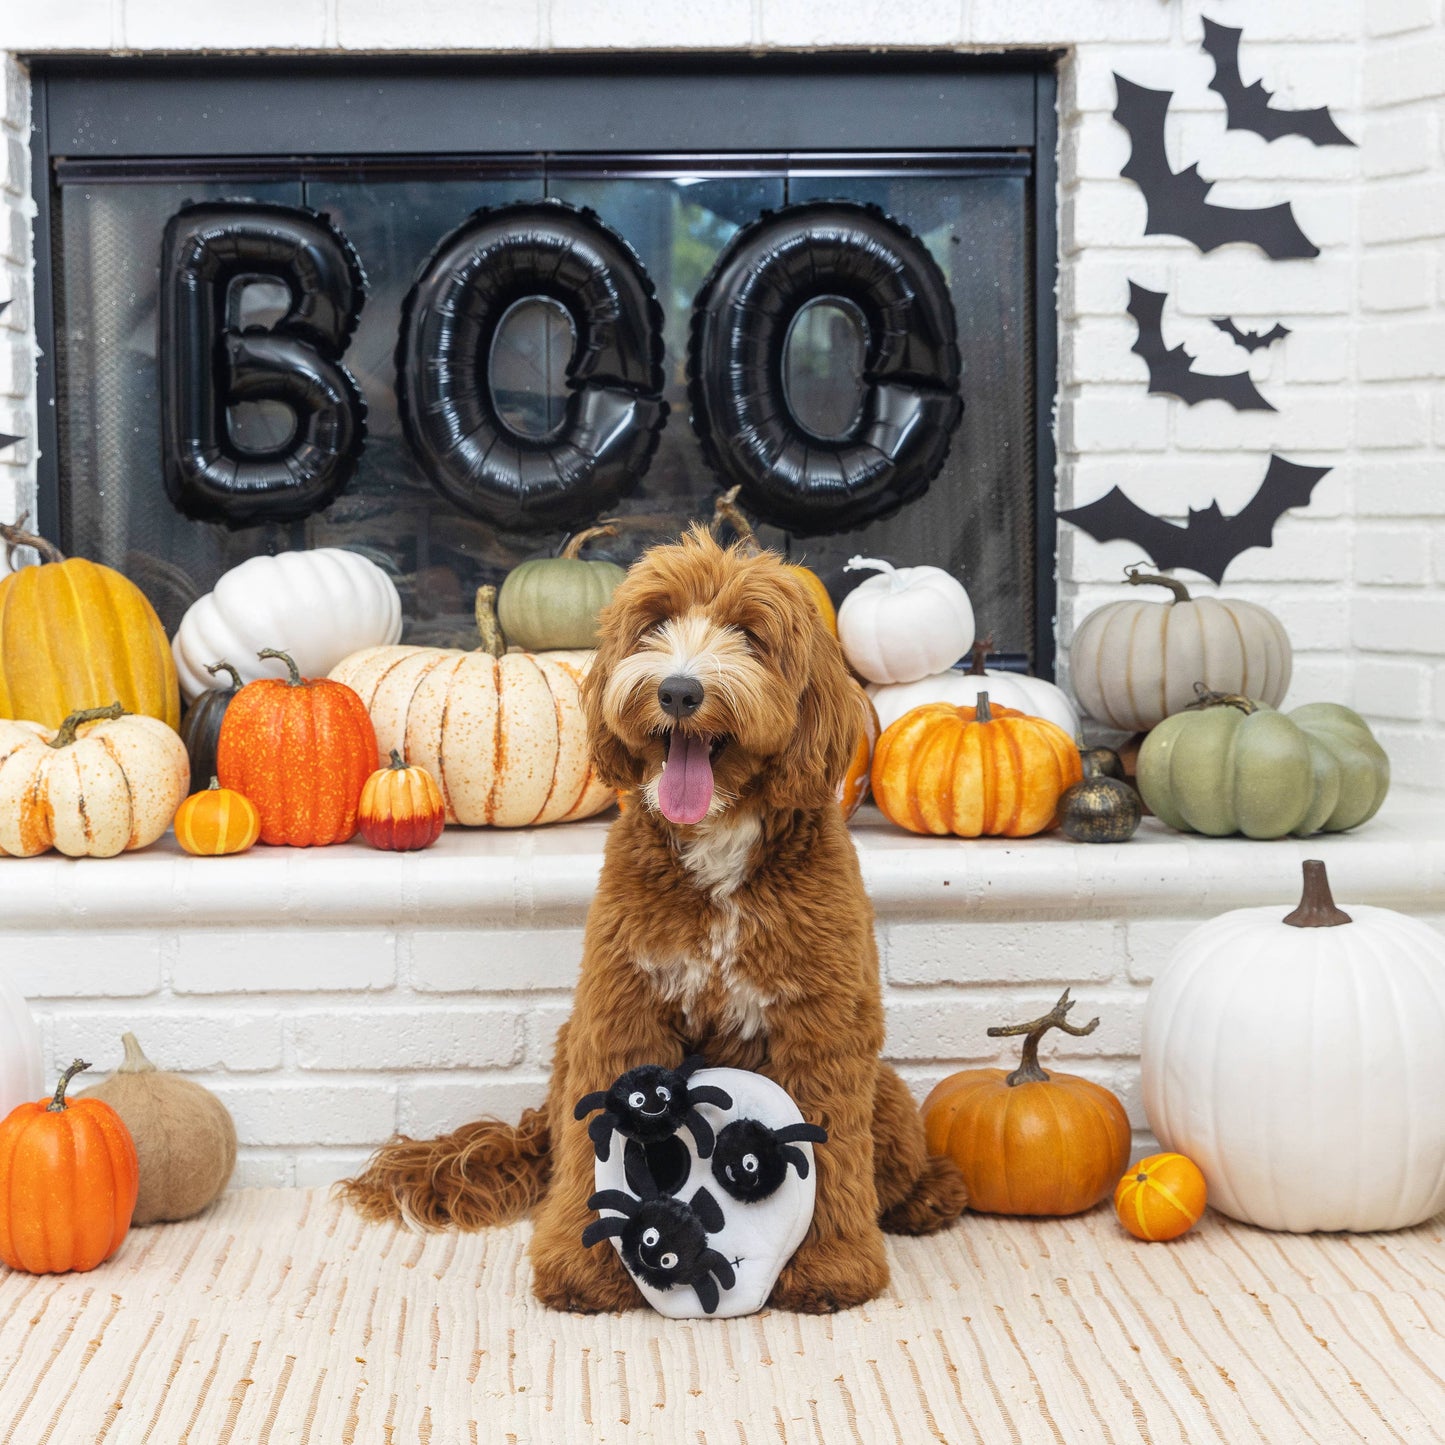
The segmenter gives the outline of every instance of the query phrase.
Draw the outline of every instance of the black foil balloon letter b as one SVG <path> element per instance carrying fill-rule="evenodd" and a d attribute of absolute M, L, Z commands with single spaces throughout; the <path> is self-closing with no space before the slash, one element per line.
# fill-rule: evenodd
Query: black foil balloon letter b
<path fill-rule="evenodd" d="M 364 279 L 352 246 L 323 219 L 310 211 L 263 203 L 225 202 L 188 206 L 172 217 L 165 230 L 161 261 L 160 354 L 163 464 L 166 490 L 177 509 L 192 518 L 236 527 L 299 520 L 325 507 L 344 489 L 354 472 L 364 439 L 364 405 L 352 376 L 339 364 L 362 305 Z M 262 452 L 241 446 L 228 434 L 227 407 L 264 400 L 281 402 L 295 414 L 295 428 L 284 446 Z M 229 292 L 237 280 L 278 279 L 291 293 L 287 312 L 272 328 L 238 331 L 227 324 Z"/>

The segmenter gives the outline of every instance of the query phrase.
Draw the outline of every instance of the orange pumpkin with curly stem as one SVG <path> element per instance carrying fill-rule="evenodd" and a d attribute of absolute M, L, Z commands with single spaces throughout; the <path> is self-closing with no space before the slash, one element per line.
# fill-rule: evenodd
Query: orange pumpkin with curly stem
<path fill-rule="evenodd" d="M 358 814 L 360 831 L 368 843 L 381 850 L 410 851 L 427 847 L 440 837 L 446 823 L 445 806 L 438 784 L 424 767 L 407 765 L 398 750 L 392 748 L 390 764 L 370 775 L 363 789 Z"/>
<path fill-rule="evenodd" d="M 139 1191 L 138 1157 L 132 1137 L 114 1109 L 102 1100 L 84 1097 L 66 1100 L 66 1090 L 73 1076 L 91 1066 L 79 1058 L 65 1071 L 52 1098 L 19 1104 L 0 1125 L 0 1259 L 11 1268 L 34 1274 L 91 1270 L 117 1251 L 129 1228 Z"/>
<path fill-rule="evenodd" d="M 1031 836 L 1056 825 L 1060 795 L 1083 777 L 1078 747 L 1065 731 L 1049 721 L 991 704 L 985 691 L 972 708 L 942 703 L 926 704 L 905 714 L 886 729 L 875 747 L 871 776 L 873 799 L 889 820 L 914 832 L 958 836 Z"/>
<path fill-rule="evenodd" d="M 357 811 L 363 787 L 376 766 L 377 747 L 374 729 L 362 700 L 348 685 L 325 679 L 303 679 L 294 661 L 287 654 L 266 648 L 258 656 L 280 658 L 290 669 L 290 679 L 260 679 L 241 688 L 224 715 L 217 747 L 217 772 L 221 786 L 249 797 L 260 815 L 260 841 L 271 845 L 314 846 L 346 841 L 357 832 Z"/>

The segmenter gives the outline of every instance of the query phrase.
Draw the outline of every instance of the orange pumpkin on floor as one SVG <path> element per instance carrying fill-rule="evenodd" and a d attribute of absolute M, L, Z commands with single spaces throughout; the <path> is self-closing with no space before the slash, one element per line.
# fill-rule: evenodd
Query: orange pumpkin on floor
<path fill-rule="evenodd" d="M 209 788 L 193 793 L 182 802 L 175 816 L 173 827 L 177 841 L 186 852 L 198 856 L 221 856 L 241 853 L 253 846 L 260 834 L 260 817 L 255 805 L 243 794 L 220 786 L 218 778 L 213 777 Z"/>
<path fill-rule="evenodd" d="M 367 842 L 378 849 L 401 851 L 422 849 L 436 841 L 444 829 L 446 821 L 444 801 L 437 783 L 425 768 L 407 765 L 398 750 L 392 749 L 390 765 L 371 774 L 364 786 L 358 812 L 359 829 Z"/>
<path fill-rule="evenodd" d="M 1167 1241 L 1178 1237 L 1190 1230 L 1203 1214 L 1207 1197 L 1206 1181 L 1200 1169 L 1185 1156 L 1175 1153 L 1161 1153 L 1146 1157 L 1127 1171 L 1115 1189 L 1114 1202 L 1117 1216 L 1129 1233 L 1144 1241 Z"/>
<path fill-rule="evenodd" d="M 66 1090 L 74 1075 L 91 1067 L 79 1058 L 64 1073 L 52 1098 L 19 1104 L 0 1125 L 0 1258 L 10 1268 L 36 1274 L 91 1270 L 116 1252 L 128 1231 L 138 1196 L 139 1178 L 138 1156 L 130 1133 L 113 1108 L 97 1098 L 66 1099 Z"/>
<path fill-rule="evenodd" d="M 1078 748 L 1065 731 L 1049 721 L 992 705 L 984 691 L 973 708 L 943 703 L 925 704 L 903 715 L 884 731 L 875 748 L 871 774 L 873 799 L 889 820 L 913 832 L 966 837 L 993 836 L 1025 837 L 1056 826 L 1060 795 L 1083 777 Z"/>
<path fill-rule="evenodd" d="M 361 698 L 349 686 L 326 679 L 302 679 L 294 661 L 286 653 L 264 648 L 258 656 L 280 658 L 290 669 L 290 679 L 259 679 L 241 688 L 225 713 L 217 745 L 217 773 L 222 786 L 246 795 L 260 814 L 260 841 L 271 845 L 314 846 L 346 841 L 357 832 L 357 811 L 363 786 L 376 767 L 377 749 L 374 729 Z"/>
<path fill-rule="evenodd" d="M 1046 1031 L 1057 1027 L 1077 1036 L 1092 1033 L 1099 1019 L 1082 1028 L 1068 1023 L 1065 1016 L 1072 1006 L 1067 989 L 1051 1012 L 1029 1023 L 988 1029 L 990 1037 L 1026 1035 L 1020 1067 L 1011 1073 L 994 1067 L 957 1072 L 936 1086 L 923 1104 L 923 1116 L 929 1153 L 953 1158 L 965 1176 L 973 1210 L 1010 1215 L 1065 1216 L 1089 1209 L 1108 1196 L 1129 1158 L 1131 1134 L 1128 1118 L 1116 1095 L 1091 1081 L 1062 1073 L 1047 1074 L 1037 1063 L 1038 1042 Z"/>

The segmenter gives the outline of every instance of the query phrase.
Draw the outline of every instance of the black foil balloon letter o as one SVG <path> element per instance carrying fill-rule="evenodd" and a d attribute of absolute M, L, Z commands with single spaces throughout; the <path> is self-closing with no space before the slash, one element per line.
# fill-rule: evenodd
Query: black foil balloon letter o
<path fill-rule="evenodd" d="M 406 299 L 397 354 L 399 411 L 409 444 L 436 487 L 460 509 L 496 524 L 519 529 L 551 529 L 594 517 L 633 487 L 649 466 L 668 410 L 662 394 L 662 317 L 650 279 L 630 246 L 590 213 L 556 202 L 536 202 L 479 211 L 440 244 Z M 577 339 L 567 370 L 568 395 L 561 426 L 547 439 L 529 438 L 510 428 L 498 413 L 488 375 L 496 328 L 512 304 L 531 297 L 547 297 L 567 308 Z"/>
<path fill-rule="evenodd" d="M 945 279 L 918 237 L 874 207 L 845 202 L 809 202 L 766 214 L 732 238 L 694 302 L 688 365 L 692 420 L 708 464 L 765 520 L 801 536 L 840 532 L 886 515 L 923 493 L 942 465 L 962 410 L 954 315 Z M 816 436 L 801 423 L 788 402 L 784 381 L 784 351 L 792 322 L 803 306 L 825 296 L 844 298 L 858 307 L 867 328 L 862 414 L 842 441 Z"/>
<path fill-rule="evenodd" d="M 190 205 L 173 216 L 165 229 L 161 261 L 160 348 L 163 471 L 167 492 L 177 509 L 192 518 L 237 527 L 302 519 L 331 503 L 352 477 L 364 440 L 364 404 L 352 376 L 339 363 L 363 303 L 363 276 L 354 249 L 324 218 L 303 209 L 261 203 L 225 202 Z M 297 425 L 284 447 L 260 452 L 238 446 L 227 433 L 227 406 L 265 400 L 280 401 L 292 410 Z M 291 293 L 287 313 L 271 329 L 227 327 L 228 294 L 237 278 L 278 279 Z"/>

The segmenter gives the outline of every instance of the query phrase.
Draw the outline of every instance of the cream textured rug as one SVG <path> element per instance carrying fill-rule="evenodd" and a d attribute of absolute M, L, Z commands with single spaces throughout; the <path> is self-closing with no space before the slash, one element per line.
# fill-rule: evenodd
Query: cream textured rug
<path fill-rule="evenodd" d="M 552 1314 L 530 1299 L 524 1228 L 424 1238 L 362 1224 L 318 1191 L 253 1191 L 229 1195 L 202 1220 L 132 1232 L 114 1260 L 87 1275 L 34 1278 L 0 1271 L 0 1440 L 10 1445 L 257 1445 L 532 1445 L 654 1440 L 671 1445 L 851 1444 L 1056 1445 L 1066 1442 L 1437 1441 L 1445 1438 L 1445 1220 L 1396 1235 L 1295 1237 L 1257 1232 L 1213 1216 L 1175 1245 L 1139 1245 L 1122 1233 L 1107 1206 L 1083 1218 L 1038 1223 L 973 1216 L 941 1238 L 891 1242 L 894 1283 L 885 1298 L 832 1319 L 770 1314 L 729 1322 L 671 1323 L 648 1311 L 597 1318 Z"/>

